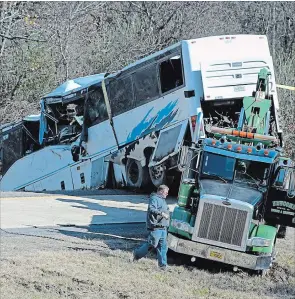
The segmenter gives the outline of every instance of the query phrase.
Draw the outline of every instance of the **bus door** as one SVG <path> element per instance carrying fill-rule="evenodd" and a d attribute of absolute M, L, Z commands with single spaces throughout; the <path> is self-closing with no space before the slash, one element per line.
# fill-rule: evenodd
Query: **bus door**
<path fill-rule="evenodd" d="M 88 97 L 86 101 L 85 117 L 84 124 L 84 130 L 86 126 L 87 134 L 87 138 L 86 142 L 88 155 L 92 156 L 95 155 L 106 155 L 118 149 L 118 145 L 116 139 L 110 120 L 108 116 L 107 108 L 102 89 L 101 87 L 95 87 L 89 91 Z"/>

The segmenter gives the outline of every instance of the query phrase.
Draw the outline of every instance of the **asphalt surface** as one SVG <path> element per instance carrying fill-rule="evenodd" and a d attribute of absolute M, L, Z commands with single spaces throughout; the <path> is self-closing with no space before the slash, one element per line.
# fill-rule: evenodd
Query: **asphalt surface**
<path fill-rule="evenodd" d="M 68 192 L 35 193 L 31 192 L 0 192 L 0 210 L 1 220 L 0 236 L 1 260 L 16 255 L 24 255 L 42 251 L 69 250 L 67 249 L 92 251 L 96 252 L 118 250 L 125 250 L 130 251 L 143 242 L 147 235 L 145 224 L 146 213 L 148 202 L 148 194 L 138 194 L 124 190 L 79 190 Z M 176 201 L 175 197 L 171 197 L 166 200 L 173 207 Z"/>
<path fill-rule="evenodd" d="M 57 195 L 78 196 L 100 195 L 128 195 L 145 194 L 141 192 L 123 189 L 96 189 L 94 190 L 85 190 L 59 191 L 38 192 L 6 191 L 1 191 L 0 189 L 0 198 L 22 197 L 35 197 L 46 196 Z"/>
<path fill-rule="evenodd" d="M 144 222 L 146 217 L 146 213 L 149 200 L 148 194 L 141 194 L 129 193 L 122 190 L 95 190 L 95 192 L 74 192 L 73 195 L 56 193 L 45 194 L 41 193 L 15 192 L 2 192 L 0 199 L 0 208 L 1 218 L 0 223 L 2 229 L 13 228 L 40 227 L 47 227 L 60 225 L 85 226 L 103 224 L 139 222 Z M 172 211 L 176 202 L 176 197 L 171 197 L 166 199 Z"/>
<path fill-rule="evenodd" d="M 103 251 L 122 250 L 130 251 L 145 240 L 147 233 L 145 223 L 127 223 L 123 224 L 92 225 L 88 226 L 65 226 L 43 227 L 31 227 L 25 228 L 3 229 L 0 230 L 0 239 L 1 259 L 5 259 L 17 255 L 30 255 L 35 252 L 45 251 L 76 250 L 99 252 Z"/>

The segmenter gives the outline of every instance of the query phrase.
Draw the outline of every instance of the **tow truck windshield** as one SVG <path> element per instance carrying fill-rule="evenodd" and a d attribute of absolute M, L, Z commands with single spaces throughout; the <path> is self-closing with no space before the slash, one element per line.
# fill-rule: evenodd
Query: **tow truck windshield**
<path fill-rule="evenodd" d="M 222 155 L 212 153 L 208 152 L 204 152 L 201 174 L 199 179 L 214 179 L 221 180 L 227 182 L 235 182 L 249 185 L 254 187 L 262 184 L 266 184 L 268 180 L 268 176 L 269 170 L 270 165 L 266 163 L 255 161 L 239 159 Z"/>

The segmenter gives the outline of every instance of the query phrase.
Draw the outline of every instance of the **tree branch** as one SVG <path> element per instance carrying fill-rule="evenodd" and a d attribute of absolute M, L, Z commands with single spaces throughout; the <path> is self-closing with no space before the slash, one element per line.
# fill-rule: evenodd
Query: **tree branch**
<path fill-rule="evenodd" d="M 31 38 L 27 36 L 9 36 L 2 33 L 0 33 L 0 37 L 10 40 L 14 40 L 18 39 L 31 41 L 38 42 L 47 42 L 47 40 L 44 40 Z"/>

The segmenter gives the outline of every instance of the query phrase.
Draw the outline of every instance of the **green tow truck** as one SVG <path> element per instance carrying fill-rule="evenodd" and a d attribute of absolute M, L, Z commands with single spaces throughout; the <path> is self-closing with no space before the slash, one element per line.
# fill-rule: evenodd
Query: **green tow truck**
<path fill-rule="evenodd" d="M 258 77 L 257 88 L 252 97 L 244 97 L 237 128 L 206 127 L 207 137 L 194 144 L 190 148 L 178 195 L 178 203 L 172 214 L 168 235 L 168 248 L 175 252 L 191 256 L 193 261 L 198 257 L 221 262 L 232 265 L 236 270 L 238 267 L 252 269 L 264 273 L 271 267 L 276 255 L 275 246 L 279 231 L 283 230 L 285 226 L 295 227 L 295 163 L 290 159 L 283 156 L 278 137 L 273 134 L 269 125 L 272 114 L 272 98 L 268 96 L 267 90 L 269 73 L 266 69 L 262 69 Z"/>

